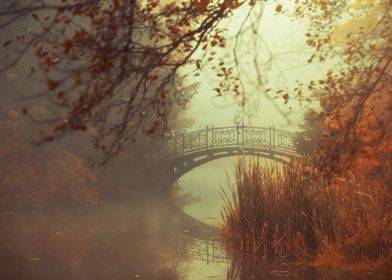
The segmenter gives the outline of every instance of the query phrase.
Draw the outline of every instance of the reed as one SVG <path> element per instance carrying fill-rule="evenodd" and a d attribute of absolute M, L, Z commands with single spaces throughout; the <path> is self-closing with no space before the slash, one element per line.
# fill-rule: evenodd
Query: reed
<path fill-rule="evenodd" d="M 245 159 L 240 159 L 237 164 L 234 183 L 229 181 L 229 191 L 222 190 L 222 196 L 225 201 L 225 206 L 221 212 L 223 220 L 222 234 L 226 245 L 230 250 L 262 255 L 263 257 L 279 259 L 287 258 L 300 259 L 324 258 L 332 248 L 339 253 L 342 258 L 365 256 L 371 258 L 385 257 L 391 254 L 392 219 L 390 203 L 391 193 L 384 181 L 380 179 L 376 182 L 373 178 L 348 174 L 344 177 L 337 177 L 332 180 L 326 181 L 309 165 L 303 162 L 296 162 L 279 170 L 277 166 L 263 167 L 257 160 L 246 164 Z"/>

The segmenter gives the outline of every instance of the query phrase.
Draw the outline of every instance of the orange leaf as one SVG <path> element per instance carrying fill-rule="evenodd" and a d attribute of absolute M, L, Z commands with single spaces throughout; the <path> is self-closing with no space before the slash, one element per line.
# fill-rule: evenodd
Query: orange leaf
<path fill-rule="evenodd" d="M 119 10 L 120 8 L 120 4 L 118 0 L 114 0 L 113 3 L 114 1 L 114 6 L 116 10 Z"/>
<path fill-rule="evenodd" d="M 10 41 L 6 41 L 3 45 L 3 47 L 6 47 L 14 41 L 12 40 L 8 40 Z"/>
<path fill-rule="evenodd" d="M 63 99 L 65 95 L 66 94 L 62 91 L 58 93 L 57 96 L 58 99 Z"/>
<path fill-rule="evenodd" d="M 54 137 L 52 136 L 48 136 L 44 138 L 44 141 L 49 142 L 53 141 L 54 139 Z"/>
<path fill-rule="evenodd" d="M 33 15 L 32 13 L 32 17 L 36 20 L 39 21 L 39 19 L 38 15 L 34 13 Z"/>
<path fill-rule="evenodd" d="M 234 0 L 225 0 L 224 3 L 225 7 L 233 9 L 235 9 L 241 6 L 245 1 L 244 1 L 240 3 L 238 1 Z"/>
<path fill-rule="evenodd" d="M 63 44 L 65 53 L 68 53 L 73 46 L 73 42 L 70 40 L 65 40 Z"/>
<path fill-rule="evenodd" d="M 285 103 L 286 105 L 289 99 L 289 95 L 286 93 L 287 94 L 283 95 L 283 99 L 285 100 Z"/>
<path fill-rule="evenodd" d="M 65 125 L 63 124 L 59 124 L 61 125 L 57 125 L 53 130 L 55 132 L 59 132 L 64 130 L 65 129 Z"/>
<path fill-rule="evenodd" d="M 149 77 L 148 75 L 148 80 L 153 81 L 157 80 L 158 78 L 158 76 L 156 75 L 150 75 Z"/>
<path fill-rule="evenodd" d="M 73 39 L 79 41 L 83 39 L 88 35 L 86 31 L 84 29 L 80 29 L 82 30 L 77 31 L 73 37 Z"/>
<path fill-rule="evenodd" d="M 197 4 L 197 9 L 200 11 L 204 11 L 207 7 L 209 3 L 209 0 L 200 0 Z"/>
<path fill-rule="evenodd" d="M 52 91 L 58 88 L 60 84 L 59 82 L 50 80 L 48 82 L 48 88 L 51 92 Z"/>

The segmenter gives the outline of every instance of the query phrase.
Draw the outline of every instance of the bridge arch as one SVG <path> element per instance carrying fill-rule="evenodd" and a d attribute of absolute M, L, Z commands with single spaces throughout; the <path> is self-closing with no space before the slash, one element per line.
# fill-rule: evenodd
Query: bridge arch
<path fill-rule="evenodd" d="M 173 182 L 189 171 L 196 167 L 213 160 L 225 157 L 239 155 L 252 155 L 269 159 L 284 163 L 290 162 L 299 155 L 296 150 L 296 134 L 285 130 L 277 129 L 273 126 L 265 127 L 243 126 L 231 126 L 227 127 L 207 127 L 205 129 L 189 132 L 172 134 L 168 142 L 168 152 L 171 158 L 171 163 L 169 167 L 169 177 Z"/>

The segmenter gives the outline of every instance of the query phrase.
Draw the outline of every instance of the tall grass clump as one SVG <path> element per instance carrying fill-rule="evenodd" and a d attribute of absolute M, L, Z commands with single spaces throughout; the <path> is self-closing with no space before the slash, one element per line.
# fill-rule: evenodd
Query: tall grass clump
<path fill-rule="evenodd" d="M 368 173 L 358 168 L 339 177 L 335 177 L 329 188 L 335 193 L 338 200 L 337 209 L 337 220 L 339 223 L 332 225 L 339 229 L 334 242 L 325 238 L 321 248 L 317 253 L 316 262 L 320 265 L 332 267 L 342 267 L 354 269 L 374 269 L 392 273 L 392 166 L 391 162 L 385 162 L 385 164 L 375 172 Z"/>
<path fill-rule="evenodd" d="M 299 259 L 316 257 L 321 258 L 325 257 L 333 251 L 342 259 L 346 259 L 352 256 L 363 256 L 374 258 L 391 255 L 391 245 L 392 228 L 390 200 L 392 198 L 385 184 L 381 181 L 372 180 L 373 184 L 367 178 L 353 175 L 325 180 L 309 165 L 303 162 L 298 162 L 285 166 L 280 171 L 277 166 L 265 167 L 258 162 L 252 162 L 247 165 L 244 159 L 240 159 L 237 164 L 234 184 L 229 182 L 230 188 L 228 192 L 223 191 L 225 206 L 222 211 L 223 224 L 222 233 L 227 247 L 232 250 L 251 253 L 273 258 L 292 258 Z"/>

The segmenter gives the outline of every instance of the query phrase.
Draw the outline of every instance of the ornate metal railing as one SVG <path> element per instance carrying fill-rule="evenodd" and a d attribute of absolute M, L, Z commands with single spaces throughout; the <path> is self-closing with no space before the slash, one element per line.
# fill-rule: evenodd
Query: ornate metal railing
<path fill-rule="evenodd" d="M 273 126 L 267 127 L 241 126 L 230 126 L 228 127 L 206 127 L 205 129 L 189 132 L 175 132 L 171 133 L 168 143 L 168 152 L 171 157 L 176 157 L 196 152 L 202 150 L 212 150 L 222 147 L 255 148 L 261 148 L 272 151 L 278 151 L 288 153 L 296 154 L 296 133 L 278 129 Z"/>

